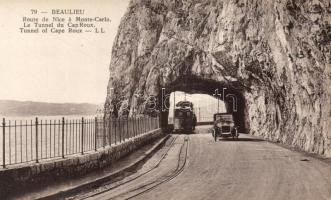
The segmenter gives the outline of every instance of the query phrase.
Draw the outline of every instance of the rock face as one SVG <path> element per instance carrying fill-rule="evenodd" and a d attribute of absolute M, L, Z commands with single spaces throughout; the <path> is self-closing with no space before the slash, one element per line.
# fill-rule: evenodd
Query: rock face
<path fill-rule="evenodd" d="M 214 88 L 225 88 L 240 98 L 238 117 L 244 119 L 247 133 L 259 135 L 271 140 L 294 146 L 306 151 L 331 156 L 331 97 L 331 4 L 329 0 L 175 0 L 132 0 L 126 13 L 122 19 L 112 52 L 108 93 L 105 105 L 106 113 L 123 114 L 127 107 L 131 115 L 138 113 L 146 113 L 146 105 L 143 100 L 150 95 L 160 97 L 162 86 L 169 92 L 176 90 L 184 90 L 188 92 L 212 94 Z"/>

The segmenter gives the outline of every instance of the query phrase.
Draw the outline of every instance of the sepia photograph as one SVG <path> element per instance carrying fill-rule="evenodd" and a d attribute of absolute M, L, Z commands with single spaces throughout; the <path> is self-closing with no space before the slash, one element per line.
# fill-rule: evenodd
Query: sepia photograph
<path fill-rule="evenodd" d="M 0 200 L 202 200 L 331 200 L 331 0 L 47 0 L 0 0 Z"/>

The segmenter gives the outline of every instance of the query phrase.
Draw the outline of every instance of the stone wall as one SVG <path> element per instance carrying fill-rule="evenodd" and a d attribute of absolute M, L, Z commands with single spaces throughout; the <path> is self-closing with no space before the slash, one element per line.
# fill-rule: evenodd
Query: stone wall
<path fill-rule="evenodd" d="M 11 193 L 17 191 L 18 188 L 27 190 L 31 185 L 48 183 L 59 180 L 80 176 L 92 171 L 104 168 L 110 165 L 115 161 L 123 157 L 136 150 L 142 146 L 150 143 L 156 139 L 162 137 L 164 134 L 159 130 L 152 131 L 131 139 L 123 143 L 94 152 L 88 153 L 84 155 L 76 155 L 69 158 L 61 159 L 54 161 L 44 162 L 14 167 L 9 169 L 4 169 L 0 170 L 0 199 Z"/>

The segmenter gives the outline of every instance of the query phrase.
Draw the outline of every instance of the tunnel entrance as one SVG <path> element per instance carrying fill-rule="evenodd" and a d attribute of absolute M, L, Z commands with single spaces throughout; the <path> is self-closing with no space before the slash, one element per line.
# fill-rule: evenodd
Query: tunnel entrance
<path fill-rule="evenodd" d="M 213 120 L 213 114 L 220 112 L 224 112 L 232 114 L 234 118 L 236 126 L 237 126 L 240 133 L 247 133 L 247 123 L 245 119 L 246 111 L 245 103 L 242 91 L 225 84 L 221 84 L 215 81 L 196 79 L 190 79 L 185 81 L 177 81 L 166 87 L 162 87 L 159 92 L 160 105 L 162 108 L 160 114 L 160 123 L 162 128 L 168 128 L 171 123 L 172 125 L 173 107 L 174 103 L 185 99 L 189 101 L 191 100 L 194 105 L 197 118 L 198 121 Z M 200 101 L 210 101 L 208 112 L 207 110 L 200 110 L 208 108 L 208 103 Z M 202 112 L 204 116 L 201 116 Z M 199 111 L 200 113 L 200 119 L 199 116 Z"/>
<path fill-rule="evenodd" d="M 193 112 L 195 113 L 196 117 L 198 123 L 205 123 L 212 122 L 213 120 L 213 114 L 217 112 L 220 112 L 225 113 L 226 111 L 225 105 L 223 101 L 214 97 L 210 95 L 197 93 L 191 94 L 185 92 L 179 91 L 175 91 L 170 94 L 170 105 L 169 109 L 168 122 L 169 124 L 173 124 L 174 108 L 177 103 L 181 101 L 188 101 L 193 103 Z"/>

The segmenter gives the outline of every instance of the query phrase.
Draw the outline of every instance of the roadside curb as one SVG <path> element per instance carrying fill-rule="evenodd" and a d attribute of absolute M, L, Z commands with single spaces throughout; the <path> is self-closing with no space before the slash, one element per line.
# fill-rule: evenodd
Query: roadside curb
<path fill-rule="evenodd" d="M 80 185 L 71 187 L 65 190 L 62 190 L 46 196 L 37 198 L 37 199 L 41 200 L 56 199 L 60 199 L 64 197 L 62 196 L 73 194 L 83 190 L 85 190 L 96 187 L 100 186 L 102 184 L 118 177 L 125 174 L 125 172 L 133 171 L 136 168 L 141 164 L 147 160 L 151 155 L 161 148 L 170 137 L 170 135 L 169 134 L 161 138 L 157 143 L 131 164 L 125 167 L 105 176 L 96 179 L 87 183 L 84 183 Z"/>

